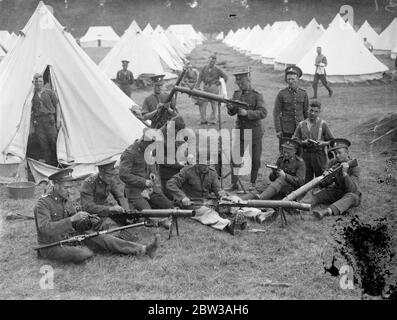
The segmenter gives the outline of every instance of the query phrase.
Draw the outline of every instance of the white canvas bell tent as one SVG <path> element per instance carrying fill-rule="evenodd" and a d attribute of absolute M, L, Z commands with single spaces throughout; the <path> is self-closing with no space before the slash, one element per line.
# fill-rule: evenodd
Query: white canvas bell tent
<path fill-rule="evenodd" d="M 222 41 L 223 43 L 227 44 L 230 38 L 233 37 L 234 33 L 234 32 L 233 30 L 229 30 L 229 31 Z"/>
<path fill-rule="evenodd" d="M 173 58 L 182 63 L 183 63 L 183 60 L 184 56 L 183 52 L 178 51 L 177 48 L 174 48 L 169 40 L 166 36 L 164 30 L 161 26 L 157 26 L 153 34 L 158 37 L 157 39 L 168 51 Z"/>
<path fill-rule="evenodd" d="M 220 41 L 224 39 L 224 32 L 223 31 L 221 32 L 216 36 L 215 40 Z"/>
<path fill-rule="evenodd" d="M 391 57 L 392 59 L 396 59 L 397 57 L 397 46 L 392 50 L 391 51 Z"/>
<path fill-rule="evenodd" d="M 365 21 L 362 25 L 357 32 L 358 36 L 362 39 L 365 38 L 373 45 L 377 40 L 378 42 L 379 35 L 366 20 Z"/>
<path fill-rule="evenodd" d="M 150 24 L 151 23 L 148 23 L 142 32 L 144 35 L 149 36 L 154 32 L 154 30 Z"/>
<path fill-rule="evenodd" d="M 246 36 L 247 37 L 243 38 L 239 44 L 237 44 L 238 51 L 244 53 L 252 42 L 252 40 L 258 33 L 262 32 L 262 30 L 259 25 L 255 25 L 251 30 Z"/>
<path fill-rule="evenodd" d="M 322 52 L 327 58 L 328 64 L 326 68 L 327 80 L 330 82 L 339 82 L 337 83 L 364 81 L 368 80 L 379 79 L 383 77 L 383 73 L 388 70 L 387 66 L 380 62 L 374 55 L 370 53 L 349 23 L 346 23 L 338 13 L 326 31 L 314 45 L 297 64 L 303 70 L 303 80 L 312 81 L 315 70 L 316 47 L 322 47 Z"/>
<path fill-rule="evenodd" d="M 279 33 L 277 37 L 274 41 L 270 42 L 266 49 L 260 52 L 262 58 L 261 62 L 264 64 L 274 64 L 274 60 L 277 55 L 297 37 L 302 31 L 302 30 L 295 21 L 289 21 Z"/>
<path fill-rule="evenodd" d="M 374 48 L 373 54 L 390 54 L 390 51 L 394 49 L 397 45 L 397 18 L 394 18 L 393 20 L 385 30 L 383 30 L 378 39 L 372 44 Z"/>
<path fill-rule="evenodd" d="M 322 35 L 324 31 L 323 27 L 319 25 L 315 19 L 313 18 L 302 32 L 285 48 L 275 57 L 274 64 L 274 68 L 277 70 L 283 70 L 289 65 L 294 65 L 298 63 L 308 51 L 309 51 Z"/>
<path fill-rule="evenodd" d="M 273 27 L 269 25 L 267 25 L 256 39 L 257 39 L 257 42 L 251 46 L 250 46 L 248 54 L 249 57 L 256 60 L 261 59 L 261 57 L 260 53 L 266 45 L 268 47 L 268 43 L 267 39 L 271 36 Z"/>
<path fill-rule="evenodd" d="M 190 52 L 187 46 L 186 46 L 180 41 L 179 40 L 172 31 L 168 30 L 164 30 L 164 35 L 165 35 L 172 46 L 176 51 L 183 55 L 183 57 L 187 55 Z"/>
<path fill-rule="evenodd" d="M 80 38 L 80 43 L 81 47 L 85 48 L 92 47 L 113 47 L 120 39 L 120 38 L 111 26 L 93 26 L 89 28 L 84 36 Z"/>
<path fill-rule="evenodd" d="M 129 27 L 123 32 L 126 33 L 127 31 L 131 31 L 136 33 L 137 32 L 142 32 L 141 28 L 139 26 L 135 20 L 133 20 Z"/>
<path fill-rule="evenodd" d="M 13 32 L 8 39 L 4 44 L 4 45 L 7 50 L 7 51 L 11 51 L 11 50 L 14 46 L 18 38 L 18 36 Z"/>
<path fill-rule="evenodd" d="M 126 59 L 130 61 L 129 66 L 129 70 L 131 70 L 135 78 L 139 77 L 142 74 L 166 74 L 165 79 L 169 79 L 176 78 L 176 75 L 170 72 L 166 71 L 165 67 L 162 63 L 159 55 L 151 45 L 150 41 L 142 33 L 134 33 L 132 30 L 123 35 L 118 43 L 113 47 L 99 64 L 99 66 L 106 74 L 111 79 L 115 79 L 117 71 L 121 69 L 121 60 Z"/>
<path fill-rule="evenodd" d="M 129 144 L 141 136 L 144 126 L 128 109 L 136 104 L 121 91 L 95 64 L 77 44 L 75 40 L 59 23 L 41 1 L 23 30 L 24 36 L 19 37 L 13 49 L 0 65 L 0 164 L 4 166 L 23 162 L 26 156 L 30 128 L 31 102 L 33 95 L 32 77 L 36 73 L 48 73 L 52 87 L 59 99 L 62 124 L 57 140 L 57 156 L 60 163 L 89 166 L 94 170 L 94 164 L 107 158 L 119 156 Z"/>
<path fill-rule="evenodd" d="M 3 44 L 9 39 L 10 35 L 10 33 L 6 30 L 0 30 L 0 43 Z"/>

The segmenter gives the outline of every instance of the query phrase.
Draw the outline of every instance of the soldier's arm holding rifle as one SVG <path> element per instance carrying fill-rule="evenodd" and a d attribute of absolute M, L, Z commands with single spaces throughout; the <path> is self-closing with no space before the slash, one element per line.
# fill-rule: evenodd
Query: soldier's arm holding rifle
<path fill-rule="evenodd" d="M 186 167 L 185 167 L 177 174 L 175 175 L 167 182 L 166 187 L 170 192 L 173 196 L 174 199 L 178 202 L 182 203 L 183 206 L 188 206 L 191 204 L 191 200 L 187 197 L 183 190 L 183 185 L 186 179 Z"/>
<path fill-rule="evenodd" d="M 73 222 L 78 222 L 82 220 L 88 219 L 89 215 L 87 212 L 81 211 L 78 212 L 72 216 L 62 219 L 55 221 L 51 220 L 51 208 L 43 201 L 39 201 L 37 205 L 34 210 L 37 226 L 41 233 L 49 237 L 57 238 L 58 236 L 66 233 L 70 233 L 76 231 L 73 227 Z"/>

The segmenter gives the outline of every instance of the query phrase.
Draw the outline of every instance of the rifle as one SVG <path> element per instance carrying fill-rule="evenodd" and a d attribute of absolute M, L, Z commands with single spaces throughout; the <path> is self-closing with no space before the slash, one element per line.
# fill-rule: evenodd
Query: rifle
<path fill-rule="evenodd" d="M 95 237 L 104 234 L 112 233 L 136 227 L 145 226 L 149 226 L 148 222 L 139 222 L 141 223 L 137 223 L 124 226 L 105 230 L 98 231 L 91 233 L 87 234 L 83 234 L 71 237 L 70 238 L 54 242 L 47 244 L 40 245 L 32 249 L 37 250 L 53 247 L 56 246 L 62 246 L 65 244 L 80 243 L 87 239 Z"/>
<path fill-rule="evenodd" d="M 302 186 L 285 197 L 283 200 L 292 201 L 296 200 L 299 197 L 303 195 L 312 189 L 319 185 L 325 185 L 331 182 L 335 177 L 341 173 L 343 165 L 339 164 L 327 170 L 320 176 L 313 179 L 309 182 Z M 349 168 L 357 167 L 358 164 L 357 159 L 355 159 L 348 161 Z"/>
<path fill-rule="evenodd" d="M 236 202 L 224 199 L 220 200 L 216 200 L 210 199 L 212 200 L 197 201 L 193 201 L 192 206 L 199 205 L 216 206 L 217 208 L 226 207 L 237 207 L 241 208 L 244 207 L 267 208 L 290 208 L 297 209 L 305 211 L 310 211 L 312 205 L 308 204 L 305 204 L 293 201 L 283 200 L 243 200 Z"/>
<path fill-rule="evenodd" d="M 251 105 L 247 103 L 242 101 L 229 99 L 223 97 L 215 94 L 199 90 L 191 89 L 179 86 L 175 86 L 172 90 L 173 91 L 170 92 L 175 91 L 187 94 L 191 96 L 200 97 L 205 99 L 212 100 L 222 103 L 229 104 L 234 104 L 240 106 L 238 107 L 243 107 L 247 108 Z"/>
<path fill-rule="evenodd" d="M 153 122 L 158 122 L 160 119 L 164 117 L 164 113 L 168 112 L 168 109 L 164 107 L 162 107 L 158 109 L 155 115 L 154 115 L 151 120 L 153 124 Z M 164 102 L 164 104 L 170 103 L 171 102 L 173 97 L 176 92 L 177 91 L 173 88 L 169 94 L 168 95 Z M 185 75 L 187 69 L 185 68 L 183 68 L 183 70 L 179 76 L 175 84 L 175 86 L 178 86 L 183 79 Z M 178 111 L 175 105 L 174 110 L 174 111 L 178 113 Z"/>
<path fill-rule="evenodd" d="M 169 233 L 169 240 L 172 235 L 173 227 L 175 224 L 176 232 L 179 237 L 178 218 L 181 217 L 191 217 L 195 216 L 196 211 L 192 210 L 184 210 L 177 208 L 173 209 L 144 209 L 140 211 L 138 210 L 127 210 L 123 213 L 111 214 L 110 217 L 117 222 L 123 223 L 127 223 L 127 220 L 131 220 L 136 221 L 141 218 L 147 219 L 152 218 L 170 218 L 171 222 L 171 225 Z"/>

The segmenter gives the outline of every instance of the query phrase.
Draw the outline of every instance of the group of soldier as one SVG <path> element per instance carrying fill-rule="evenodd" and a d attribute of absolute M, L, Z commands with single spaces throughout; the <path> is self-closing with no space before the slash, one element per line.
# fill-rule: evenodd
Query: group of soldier
<path fill-rule="evenodd" d="M 211 154 L 183 163 L 148 164 L 145 158 L 145 150 L 153 141 L 145 138 L 145 134 L 126 149 L 120 157 L 119 168 L 115 168 L 116 160 L 107 159 L 98 164 L 98 172 L 83 181 L 78 202 L 72 201 L 70 195 L 73 184 L 72 169 L 63 169 L 49 177 L 53 185 L 51 192 L 41 198 L 34 209 L 39 243 L 43 244 L 67 238 L 75 234 L 107 229 L 120 225 L 115 217 L 129 210 L 158 209 L 168 209 L 176 206 L 197 209 L 194 219 L 217 230 L 225 230 L 234 235 L 234 230 L 242 218 L 239 212 L 233 216 L 223 216 L 214 209 L 194 202 L 211 197 L 222 198 L 239 189 L 237 174 L 232 174 L 231 187 L 225 190 L 221 189 L 218 172 L 210 164 Z M 300 201 L 314 205 L 327 204 L 326 208 L 313 210 L 314 216 L 320 219 L 328 215 L 339 215 L 360 204 L 359 167 L 350 168 L 348 164 L 350 142 L 346 139 L 334 137 L 327 124 L 320 116 L 322 105 L 318 100 L 309 100 L 306 91 L 297 85 L 303 72 L 295 65 L 285 69 L 286 88 L 280 91 L 276 97 L 273 112 L 275 130 L 279 143 L 280 154 L 263 190 L 256 183 L 261 164 L 262 144 L 264 133 L 262 121 L 268 115 L 262 94 L 252 88 L 250 72 L 234 73 L 236 85 L 240 88 L 234 92 L 232 100 L 245 102 L 247 107 L 231 103 L 227 104 L 227 111 L 230 116 L 236 116 L 236 128 L 240 130 L 240 156 L 244 155 L 245 147 L 250 143 L 251 172 L 249 193 L 242 195 L 241 199 L 281 199 L 325 171 L 338 165 L 343 166 L 340 174 L 318 191 L 309 193 Z M 153 257 L 159 244 L 158 234 L 149 246 L 136 243 L 136 236 L 129 230 L 116 234 L 105 234 L 92 238 L 77 246 L 58 246 L 40 250 L 39 254 L 43 257 L 60 261 L 80 263 L 93 255 L 93 251 L 100 250 L 132 255 L 145 254 Z M 154 92 L 144 100 L 141 112 L 143 120 L 150 120 L 152 128 L 160 129 L 166 136 L 168 127 L 172 121 L 178 130 L 185 128 L 185 123 L 176 107 L 176 101 L 163 92 L 164 75 L 156 75 L 152 77 Z M 227 81 L 227 75 L 216 65 L 216 56 L 212 55 L 207 65 L 197 74 L 189 63 L 186 78 L 182 83 L 191 88 L 199 88 L 202 82 L 204 91 L 218 94 L 220 77 Z M 200 124 L 206 124 L 204 106 L 209 101 L 199 101 Z M 170 228 L 170 220 L 166 218 L 153 221 L 157 227 Z M 217 104 L 213 104 L 210 122 L 216 122 L 216 110 Z M 244 129 L 251 129 L 252 139 L 245 142 Z M 132 77 L 125 66 L 119 76 L 126 78 Z M 111 193 L 114 199 L 113 203 L 107 198 Z"/>

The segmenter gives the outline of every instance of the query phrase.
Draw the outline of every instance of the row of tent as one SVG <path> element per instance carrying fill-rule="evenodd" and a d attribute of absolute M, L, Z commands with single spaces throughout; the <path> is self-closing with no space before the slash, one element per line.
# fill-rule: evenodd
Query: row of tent
<path fill-rule="evenodd" d="M 19 165 L 25 161 L 30 130 L 31 102 L 33 95 L 32 76 L 36 73 L 41 73 L 47 76 L 60 101 L 62 126 L 57 137 L 57 156 L 60 163 L 74 166 L 75 177 L 95 171 L 94 164 L 110 157 L 119 157 L 126 147 L 142 135 L 144 124 L 134 116 L 130 109 L 136 107 L 136 103 L 124 94 L 103 70 L 98 67 L 78 44 L 71 34 L 60 24 L 43 2 L 40 3 L 21 32 L 14 46 L 0 63 L 0 176 L 16 174 Z M 131 26 L 113 49 L 125 42 L 139 36 Z M 50 173 L 46 165 L 37 166 L 39 162 L 28 159 L 30 168 L 34 167 L 38 171 Z M 139 48 L 142 43 L 131 42 L 129 46 Z M 121 61 L 118 57 L 118 69 Z"/>
<path fill-rule="evenodd" d="M 102 27 L 90 27 L 87 32 L 80 40 L 80 44 L 82 48 L 93 47 L 111 47 L 111 49 L 99 65 L 110 78 L 115 77 L 116 73 L 120 68 L 120 60 L 125 59 L 130 61 L 129 69 L 133 72 L 134 76 L 138 77 L 142 74 L 166 74 L 166 79 L 174 78 L 175 74 L 173 72 L 182 70 L 184 65 L 184 59 L 195 47 L 203 42 L 205 38 L 201 32 L 196 32 L 192 26 L 188 24 L 182 25 L 171 25 L 165 31 L 159 24 L 154 30 L 149 22 L 142 31 L 135 19 L 120 38 L 110 26 Z"/>
<path fill-rule="evenodd" d="M 316 55 L 316 47 L 322 47 L 322 51 L 327 58 L 328 64 L 326 70 L 329 82 L 351 82 L 378 79 L 389 69 L 382 63 L 368 50 L 363 41 L 364 36 L 375 47 L 374 54 L 393 54 L 397 45 L 397 18 L 379 35 L 373 29 L 366 20 L 357 33 L 350 24 L 345 22 L 338 13 L 326 29 L 313 18 L 305 28 L 299 27 L 295 21 L 277 21 L 271 25 L 266 25 L 263 29 L 258 25 L 252 28 L 242 28 L 234 32 L 230 30 L 222 40 L 225 44 L 254 59 L 259 60 L 264 64 L 273 65 L 276 70 L 282 70 L 289 65 L 297 65 L 303 70 L 303 80 L 311 80 L 315 70 L 314 62 Z M 222 35 L 218 35 L 220 39 Z"/>

